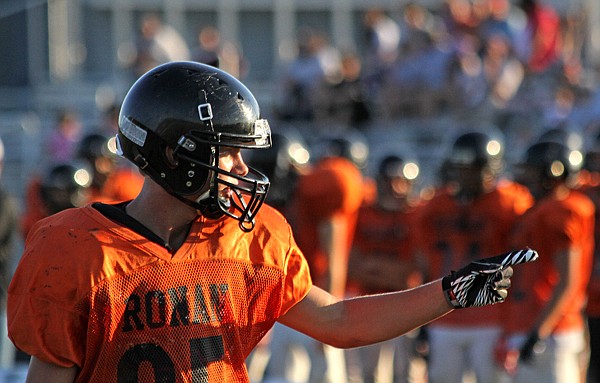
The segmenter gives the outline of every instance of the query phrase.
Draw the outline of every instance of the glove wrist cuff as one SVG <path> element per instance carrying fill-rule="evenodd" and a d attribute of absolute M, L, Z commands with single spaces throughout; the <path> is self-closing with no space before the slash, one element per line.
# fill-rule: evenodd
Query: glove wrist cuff
<path fill-rule="evenodd" d="M 459 308 L 463 308 L 462 307 L 458 301 L 456 295 L 451 287 L 450 276 L 447 276 L 442 279 L 442 287 L 445 299 L 450 306 L 455 309 Z"/>

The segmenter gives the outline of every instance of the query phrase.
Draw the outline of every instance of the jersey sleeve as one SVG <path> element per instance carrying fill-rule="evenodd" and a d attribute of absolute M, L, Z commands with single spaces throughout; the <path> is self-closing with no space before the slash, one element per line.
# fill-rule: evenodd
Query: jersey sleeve
<path fill-rule="evenodd" d="M 285 268 L 285 282 L 281 311 L 281 315 L 285 314 L 288 310 L 305 297 L 312 286 L 312 282 L 307 262 L 299 249 L 294 243 L 287 258 Z"/>
<path fill-rule="evenodd" d="M 77 283 L 63 283 L 77 279 L 77 255 L 72 252 L 70 242 L 76 241 L 72 231 L 51 225 L 43 225 L 49 220 L 43 220 L 34 226 L 25 246 L 25 251 L 15 272 L 8 291 L 7 316 L 9 337 L 18 349 L 26 353 L 62 367 L 81 366 L 85 352 L 85 338 L 87 318 L 78 305 L 81 292 Z"/>

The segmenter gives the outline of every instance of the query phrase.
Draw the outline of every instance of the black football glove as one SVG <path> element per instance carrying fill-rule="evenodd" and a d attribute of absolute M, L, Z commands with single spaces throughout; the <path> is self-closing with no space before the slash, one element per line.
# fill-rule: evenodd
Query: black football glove
<path fill-rule="evenodd" d="M 443 278 L 442 285 L 445 295 L 449 303 L 455 308 L 479 307 L 504 301 L 507 295 L 507 290 L 510 286 L 510 278 L 513 273 L 511 265 L 535 261 L 538 257 L 537 251 L 527 248 L 520 250 L 506 253 L 496 256 L 472 262 L 465 267 Z"/>

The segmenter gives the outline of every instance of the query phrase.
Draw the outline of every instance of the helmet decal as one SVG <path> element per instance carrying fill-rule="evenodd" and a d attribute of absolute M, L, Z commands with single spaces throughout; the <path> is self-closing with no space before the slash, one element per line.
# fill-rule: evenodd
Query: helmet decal
<path fill-rule="evenodd" d="M 119 125 L 119 129 L 123 135 L 137 145 L 143 147 L 145 143 L 147 136 L 147 132 L 143 129 L 139 127 L 128 118 L 124 117 Z"/>

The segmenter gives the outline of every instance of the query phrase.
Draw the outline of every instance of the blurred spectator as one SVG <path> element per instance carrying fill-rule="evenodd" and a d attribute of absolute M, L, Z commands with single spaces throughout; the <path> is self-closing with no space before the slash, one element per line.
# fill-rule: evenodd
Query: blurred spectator
<path fill-rule="evenodd" d="M 392 62 L 397 58 L 401 35 L 401 31 L 398 23 L 392 18 L 381 8 L 371 8 L 366 10 L 363 19 L 366 35 L 367 47 L 367 51 L 370 57 L 374 60 L 373 67 L 378 68 L 384 67 L 388 64 Z"/>
<path fill-rule="evenodd" d="M 526 15 L 527 19 L 526 29 L 520 38 L 522 42 L 522 59 L 526 64 L 528 70 L 534 73 L 540 73 L 550 68 L 553 64 L 557 64 L 560 60 L 561 40 L 561 21 L 559 16 L 553 6 L 545 3 L 541 0 L 520 0 L 519 5 Z"/>
<path fill-rule="evenodd" d="M 237 46 L 233 43 L 222 39 L 220 31 L 212 25 L 208 25 L 201 28 L 198 34 L 198 43 L 191 51 L 191 60 L 217 67 L 224 70 L 237 78 L 241 78 L 247 73 L 247 64 Z"/>
<path fill-rule="evenodd" d="M 445 22 L 446 29 L 454 41 L 460 45 L 463 38 L 472 38 L 478 35 L 478 29 L 482 21 L 487 17 L 487 13 L 481 14 L 485 10 L 477 4 L 482 0 L 470 1 L 472 0 L 446 0 L 443 5 L 442 16 Z"/>
<path fill-rule="evenodd" d="M 439 27 L 438 22 L 431 12 L 424 6 L 414 2 L 410 2 L 404 6 L 402 14 L 403 17 L 400 25 L 401 29 L 401 37 L 400 42 L 399 57 L 403 57 L 412 53 L 418 51 L 424 47 L 428 46 L 431 39 L 431 34 L 439 33 Z"/>
<path fill-rule="evenodd" d="M 383 82 L 383 78 L 391 64 L 398 58 L 401 36 L 401 30 L 398 22 L 388 15 L 384 9 L 375 7 L 366 9 L 363 15 L 363 25 L 365 36 L 366 46 L 365 59 L 365 75 L 371 83 L 371 93 L 375 95 L 378 91 L 379 87 Z"/>
<path fill-rule="evenodd" d="M 282 96 L 276 100 L 275 108 L 280 118 L 284 120 L 290 120 L 311 121 L 314 116 L 312 95 L 314 90 L 322 80 L 325 74 L 325 70 L 320 57 L 321 41 L 314 30 L 307 27 L 302 27 L 298 32 L 297 41 L 297 55 L 293 60 L 284 70 L 282 77 L 278 82 L 281 88 Z"/>
<path fill-rule="evenodd" d="M 425 44 L 419 47 L 413 44 L 412 51 L 400 57 L 392 64 L 383 79 L 380 92 L 377 99 L 380 104 L 385 116 L 388 118 L 437 117 L 449 103 L 451 97 L 462 100 L 463 98 L 448 94 L 451 79 L 450 75 L 452 61 L 454 57 L 454 53 L 444 40 L 438 41 L 434 39 L 435 35 L 422 35 L 420 43 Z"/>
<path fill-rule="evenodd" d="M 482 61 L 484 78 L 487 85 L 489 99 L 492 105 L 497 108 L 502 108 L 506 107 L 517 93 L 523 81 L 525 71 L 521 62 L 514 53 L 512 43 L 508 35 L 501 33 L 490 33 L 488 37 L 485 41 L 484 51 Z"/>
<path fill-rule="evenodd" d="M 332 126 L 358 128 L 362 128 L 371 120 L 372 108 L 367 88 L 362 73 L 362 62 L 359 56 L 353 53 L 345 53 L 341 60 L 341 64 L 333 74 L 326 75 L 317 87 L 313 96 L 315 122 L 324 126 Z"/>
<path fill-rule="evenodd" d="M 557 126 L 567 122 L 570 118 L 571 114 L 575 108 L 576 96 L 572 88 L 567 84 L 560 84 L 553 91 L 553 95 L 552 104 L 548 105 L 543 111 L 543 121 L 545 125 L 553 126 Z"/>
<path fill-rule="evenodd" d="M 510 0 L 484 0 L 483 2 L 488 8 L 488 15 L 480 22 L 478 34 L 483 40 L 487 40 L 493 35 L 497 35 L 499 34 L 507 39 L 509 45 L 513 46 L 515 42 L 515 35 L 518 30 L 519 19 L 521 18 L 521 12 L 519 8 L 513 6 Z"/>
<path fill-rule="evenodd" d="M 450 66 L 449 73 L 449 102 L 452 111 L 461 114 L 475 109 L 481 106 L 487 98 L 489 90 L 487 86 L 483 68 L 483 62 L 480 53 L 482 46 L 482 42 L 477 35 L 465 35 L 457 44 Z"/>
<path fill-rule="evenodd" d="M 371 203 L 366 204 L 360 209 L 348 269 L 349 293 L 358 295 L 383 293 L 389 291 L 409 289 L 423 283 L 422 266 L 416 256 L 415 229 L 418 200 L 412 187 L 419 174 L 418 164 L 404 153 L 386 155 L 379 162 L 376 177 L 376 199 Z M 385 364 L 393 376 L 392 381 L 399 383 L 408 383 L 413 359 L 415 358 L 415 338 L 419 331 L 415 331 L 401 337 L 374 345 L 346 351 L 349 377 L 364 383 L 379 381 L 377 371 Z M 393 356 L 385 358 L 385 352 Z"/>
<path fill-rule="evenodd" d="M 510 357 L 505 360 L 505 367 L 514 374 L 514 383 L 542 382 L 555 383 L 577 383 L 585 381 L 582 374 L 586 367 L 582 365 L 587 350 L 585 330 L 584 308 L 587 300 L 587 288 L 592 266 L 594 247 L 594 221 L 595 209 L 592 201 L 584 194 L 574 189 L 573 181 L 582 160 L 565 145 L 557 142 L 542 141 L 535 143 L 528 148 L 516 171 L 515 178 L 530 190 L 535 199 L 535 204 L 518 222 L 513 240 L 514 247 L 525 244 L 538 250 L 543 255 L 535 267 L 524 267 L 522 275 L 513 280 L 513 299 L 507 301 L 503 314 L 508 315 L 503 321 L 508 338 L 508 348 L 519 351 L 507 353 Z"/>
<path fill-rule="evenodd" d="M 531 197 L 525 188 L 502 177 L 504 165 L 504 143 L 502 135 L 494 130 L 475 129 L 458 135 L 454 140 L 446 157 L 444 176 L 447 187 L 441 190 L 420 209 L 418 226 L 419 246 L 428 263 L 428 279 L 432 280 L 457 267 L 460 263 L 478 259 L 484 254 L 498 254 L 506 251 L 506 245 L 516 220 L 532 203 Z M 500 306 L 491 306 L 472 316 L 469 312 L 455 311 L 428 325 L 429 345 L 429 383 L 461 383 L 464 375 L 473 370 L 477 383 L 500 382 L 500 372 L 494 360 L 494 348 L 501 335 Z"/>
<path fill-rule="evenodd" d="M 8 192 L 4 190 L 4 187 L 0 186 L 0 314 L 4 316 L 6 299 L 6 293 L 11 276 L 12 271 L 14 246 L 18 229 L 18 224 L 19 210 L 17 202 Z M 2 178 L 2 172 L 4 168 L 5 148 L 2 140 L 0 138 L 0 181 Z"/>
<path fill-rule="evenodd" d="M 136 56 L 134 64 L 134 70 L 136 78 L 159 64 L 171 61 L 190 60 L 190 53 L 186 42 L 176 30 L 172 26 L 165 24 L 159 15 L 155 13 L 147 13 L 142 16 L 140 26 L 138 39 L 136 42 Z"/>
<path fill-rule="evenodd" d="M 74 158 L 76 148 L 83 132 L 83 127 L 79 115 L 74 111 L 65 109 L 60 111 L 56 122 L 45 143 L 45 150 L 46 158 L 51 162 L 67 162 Z"/>

